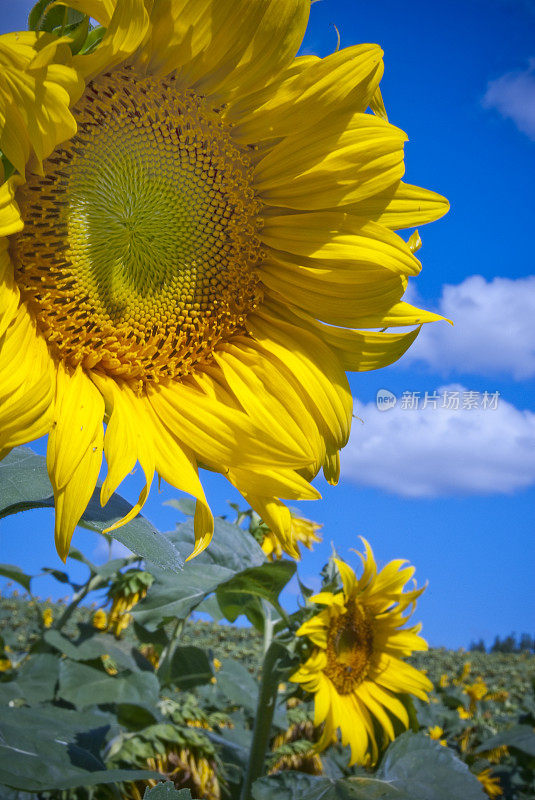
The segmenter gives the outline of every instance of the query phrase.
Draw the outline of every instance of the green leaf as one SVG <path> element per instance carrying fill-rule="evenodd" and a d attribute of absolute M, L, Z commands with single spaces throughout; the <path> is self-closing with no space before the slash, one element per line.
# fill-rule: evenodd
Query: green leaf
<path fill-rule="evenodd" d="M 245 569 L 262 565 L 266 562 L 265 555 L 259 546 L 250 535 L 238 527 L 216 518 L 214 537 L 208 548 L 193 560 L 186 563 L 179 577 L 166 573 L 147 565 L 156 579 L 146 597 L 133 612 L 134 619 L 147 628 L 152 630 L 168 620 L 179 618 L 184 619 L 209 595 L 214 592 L 220 584 L 227 582 L 237 574 Z M 188 520 L 168 536 L 183 558 L 192 552 L 194 540 L 193 521 Z"/>
<path fill-rule="evenodd" d="M 46 458 L 25 447 L 17 447 L 0 462 L 0 519 L 11 514 L 34 508 L 54 508 L 54 500 L 46 466 Z M 170 540 L 154 528 L 150 522 L 139 514 L 137 517 L 118 530 L 112 531 L 111 535 L 140 557 L 151 561 L 162 569 L 177 572 L 182 568 L 183 562 Z M 132 506 L 118 494 L 114 494 L 103 509 L 100 505 L 100 491 L 97 487 L 79 523 L 83 527 L 100 533 L 123 517 L 131 510 Z"/>
<path fill-rule="evenodd" d="M 50 653 L 37 653 L 31 655 L 20 667 L 17 671 L 17 684 L 25 700 L 31 705 L 53 699 L 55 695 L 55 690 L 58 679 L 60 661 L 58 655 Z"/>
<path fill-rule="evenodd" d="M 81 713 L 55 707 L 42 708 L 3 708 L 0 720 L 0 783 L 19 790 L 38 792 L 48 790 L 63 789 L 159 777 L 157 773 L 138 770 L 107 770 L 98 754 L 110 725 L 110 718 L 105 714 Z"/>
<path fill-rule="evenodd" d="M 458 759 L 455 753 L 424 735 L 407 732 L 394 741 L 387 750 L 380 767 L 373 778 L 355 777 L 338 780 L 305 775 L 295 772 L 289 772 L 259 779 L 253 786 L 253 800 L 344 800 L 485 800 L 486 796 L 479 781 L 469 770 L 467 765 Z"/>
<path fill-rule="evenodd" d="M 421 733 L 406 732 L 399 737 L 389 746 L 375 777 L 390 782 L 398 789 L 414 800 L 484 800 L 485 794 L 479 781 L 469 770 L 468 766 L 458 758 L 453 751 Z"/>
<path fill-rule="evenodd" d="M 188 497 L 177 499 L 170 499 L 163 504 L 178 509 L 183 515 L 193 517 L 195 513 L 196 501 Z"/>
<path fill-rule="evenodd" d="M 476 748 L 475 753 L 482 753 L 501 746 L 505 746 L 519 750 L 531 756 L 535 756 L 535 733 L 533 729 L 530 725 L 518 724 L 507 730 L 501 732 L 484 742 Z"/>
<path fill-rule="evenodd" d="M 95 50 L 100 43 L 107 29 L 102 26 L 97 26 L 90 30 L 83 45 L 78 54 L 88 54 Z"/>
<path fill-rule="evenodd" d="M 253 784 L 252 795 L 254 800 L 306 800 L 351 800 L 412 800 L 408 796 L 384 782 L 370 779 L 356 779 L 352 782 L 312 776 L 294 771 L 281 773 L 274 776 L 261 778 Z"/>
<path fill-rule="evenodd" d="M 222 693 L 229 702 L 233 705 L 243 708 L 245 712 L 251 716 L 255 715 L 257 707 L 259 685 L 243 664 L 233 659 L 226 659 L 222 661 L 222 665 L 216 676 L 216 686 L 218 693 Z"/>
<path fill-rule="evenodd" d="M 243 570 L 224 583 L 219 585 L 216 594 L 219 605 L 228 620 L 232 622 L 243 612 L 244 597 L 253 595 L 264 599 L 271 603 L 275 608 L 279 607 L 278 598 L 280 593 L 296 572 L 296 562 L 285 560 L 272 562 L 267 562 L 261 565 Z"/>
<path fill-rule="evenodd" d="M 166 676 L 160 676 L 159 672 L 157 677 L 163 677 L 166 683 L 170 683 L 176 685 L 180 690 L 187 691 L 192 689 L 197 686 L 204 684 L 209 683 L 213 675 L 212 667 L 205 650 L 194 646 L 178 646 L 174 652 Z"/>
<path fill-rule="evenodd" d="M 128 640 L 119 640 L 112 635 L 96 631 L 91 635 L 79 642 L 73 642 L 55 629 L 50 629 L 43 634 L 45 642 L 74 661 L 93 661 L 106 653 L 118 666 L 133 672 L 141 671 L 136 655 L 136 650 Z"/>
<path fill-rule="evenodd" d="M 156 676 L 151 672 L 138 672 L 122 673 L 115 676 L 109 676 L 105 671 L 80 663 L 67 660 L 61 662 L 59 674 L 59 683 L 58 696 L 71 703 L 78 709 L 86 708 L 93 705 L 120 703 L 138 704 L 142 706 L 156 705 L 158 699 L 159 685 Z"/>
<path fill-rule="evenodd" d="M 189 789 L 185 789 L 177 790 L 172 782 L 167 781 L 164 783 L 160 783 L 151 788 L 147 788 L 143 797 L 143 800 L 193 800 Z"/>
<path fill-rule="evenodd" d="M 0 576 L 5 577 L 21 585 L 31 594 L 31 583 L 33 576 L 30 576 L 23 572 L 18 566 L 6 564 L 0 564 Z"/>
<path fill-rule="evenodd" d="M 29 13 L 28 22 L 28 30 L 38 30 L 39 24 L 46 9 L 54 0 L 39 0 L 33 7 Z"/>

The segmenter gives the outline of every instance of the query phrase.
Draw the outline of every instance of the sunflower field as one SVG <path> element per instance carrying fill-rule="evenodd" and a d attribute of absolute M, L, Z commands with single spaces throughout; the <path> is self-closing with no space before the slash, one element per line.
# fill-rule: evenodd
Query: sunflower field
<path fill-rule="evenodd" d="M 251 509 L 233 511 L 234 521 L 217 517 L 213 542 L 204 553 L 180 566 L 194 543 L 193 504 L 184 500 L 174 503 L 188 519 L 170 533 L 160 534 L 141 515 L 121 529 L 122 540 L 141 553 L 96 565 L 72 547 L 68 558 L 85 565 L 86 582 L 73 583 L 67 571 L 42 568 L 71 594 L 61 602 L 43 602 L 32 595 L 32 578 L 15 565 L 1 565 L 0 574 L 20 587 L 0 596 L 0 797 L 12 800 L 58 800 L 168 798 L 287 800 L 329 799 L 470 800 L 487 796 L 526 800 L 535 793 L 535 657 L 531 654 L 493 654 L 428 651 L 415 626 L 405 625 L 421 590 L 409 583 L 413 568 L 395 561 L 378 571 L 369 545 L 363 541 L 360 569 L 333 556 L 321 573 L 321 592 L 314 594 L 301 582 L 298 609 L 288 614 L 279 603 L 279 594 L 296 574 L 296 560 L 274 556 L 266 526 Z M 22 447 L 2 462 L 1 515 L 21 511 L 21 487 L 35 487 L 27 506 L 46 506 L 51 500 L 42 494 L 46 479 L 45 459 Z M 111 522 L 102 509 L 87 510 L 81 524 L 98 531 Z M 106 514 L 123 513 L 127 502 L 114 495 Z M 319 539 L 317 527 L 300 520 L 300 527 Z M 228 626 L 244 613 L 251 627 Z"/>

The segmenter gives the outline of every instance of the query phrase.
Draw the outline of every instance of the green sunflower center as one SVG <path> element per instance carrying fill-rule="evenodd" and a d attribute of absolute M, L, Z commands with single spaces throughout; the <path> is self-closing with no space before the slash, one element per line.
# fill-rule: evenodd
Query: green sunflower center
<path fill-rule="evenodd" d="M 346 613 L 339 616 L 335 619 L 329 629 L 326 649 L 327 663 L 325 674 L 329 677 L 339 694 L 349 694 L 363 681 L 368 672 L 373 654 L 373 648 L 374 640 L 372 619 L 368 612 L 353 600 L 347 604 Z"/>
<path fill-rule="evenodd" d="M 261 254 L 257 235 L 260 207 L 253 194 L 251 167 L 246 154 L 235 145 L 217 113 L 194 94 L 178 91 L 172 80 L 138 76 L 130 68 L 122 68 L 92 81 L 73 110 L 79 128 L 73 139 L 57 148 L 45 164 L 45 176 L 31 176 L 18 195 L 25 227 L 12 241 L 12 253 L 20 288 L 57 357 L 68 363 L 143 382 L 185 375 L 210 355 L 217 342 L 242 330 L 245 316 L 259 301 L 258 279 L 254 270 Z"/>

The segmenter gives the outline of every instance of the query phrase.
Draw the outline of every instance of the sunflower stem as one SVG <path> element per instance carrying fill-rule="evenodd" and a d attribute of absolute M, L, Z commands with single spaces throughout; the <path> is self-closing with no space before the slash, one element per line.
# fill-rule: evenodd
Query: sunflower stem
<path fill-rule="evenodd" d="M 255 780 L 264 774 L 265 755 L 269 741 L 278 688 L 277 666 L 280 659 L 280 646 L 276 641 L 270 643 L 264 658 L 253 735 L 248 763 L 241 791 L 240 800 L 251 800 L 251 789 Z"/>

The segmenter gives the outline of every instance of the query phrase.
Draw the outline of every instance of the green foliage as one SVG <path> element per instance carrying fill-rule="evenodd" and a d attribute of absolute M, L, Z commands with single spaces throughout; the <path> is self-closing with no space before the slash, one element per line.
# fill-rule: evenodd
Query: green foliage
<path fill-rule="evenodd" d="M 268 776 L 265 771 L 305 759 L 313 746 L 313 703 L 288 679 L 303 655 L 296 646 L 295 629 L 311 611 L 304 606 L 289 617 L 279 604 L 280 592 L 295 573 L 294 562 L 268 562 L 255 537 L 241 527 L 218 518 L 212 546 L 177 574 L 134 556 L 97 565 L 73 548 L 69 556 L 86 567 L 86 579 L 77 584 L 66 571 L 47 568 L 41 570 L 73 593 L 68 602 L 44 603 L 29 594 L 0 596 L 0 739 L 0 795 L 8 800 L 75 800 L 203 798 L 201 772 L 217 775 L 223 800 L 390 800 L 481 800 L 485 795 L 475 775 L 490 766 L 501 782 L 505 800 L 527 800 L 534 795 L 535 705 L 532 694 L 533 657 L 527 654 L 468 653 L 437 650 L 416 655 L 411 661 L 420 669 L 426 669 L 436 688 L 429 704 L 415 700 L 412 718 L 416 733 L 404 732 L 389 745 L 374 768 L 349 767 L 348 750 L 336 744 L 321 754 L 324 772 L 321 777 L 290 769 Z M 159 534 L 181 562 L 193 549 L 193 528 L 191 519 L 169 534 Z M 256 627 L 242 628 L 193 620 L 192 612 L 209 609 L 216 619 L 234 620 L 244 612 Z M 11 565 L 2 565 L 0 573 L 31 592 L 35 580 Z M 109 615 L 101 614 L 100 630 L 92 624 L 94 608 L 81 604 L 96 591 Z M 322 573 L 325 587 L 339 588 L 339 576 L 331 561 Z M 109 609 L 123 601 L 124 627 L 111 627 Z M 429 728 L 439 727 L 447 748 L 429 737 Z M 33 469 L 38 462 L 23 460 L 24 469 Z M 241 514 L 241 522 L 258 523 L 253 517 Z M 480 686 L 480 697 L 473 701 L 474 685 Z M 293 724 L 295 735 L 284 737 Z"/>
<path fill-rule="evenodd" d="M 167 782 L 161 783 L 150 789 L 147 789 L 142 800 L 191 800 L 191 795 L 190 791 L 186 789 L 176 790 L 171 782 Z"/>

